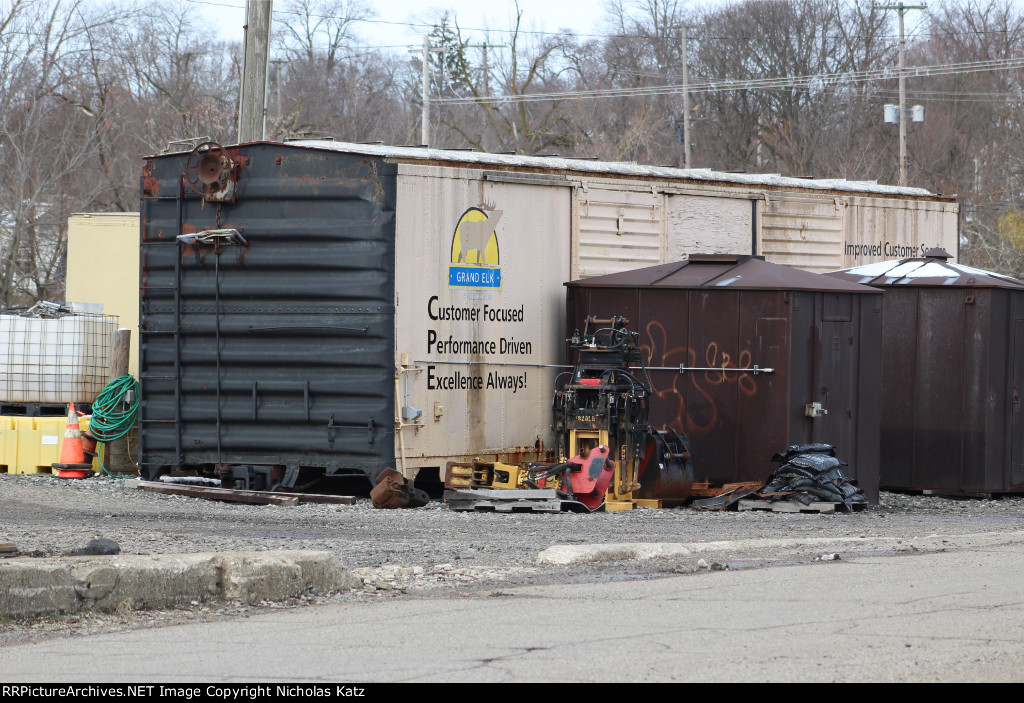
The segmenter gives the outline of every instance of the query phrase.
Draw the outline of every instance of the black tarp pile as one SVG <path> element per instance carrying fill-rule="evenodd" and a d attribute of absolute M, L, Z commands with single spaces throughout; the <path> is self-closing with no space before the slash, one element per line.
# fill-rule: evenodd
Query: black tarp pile
<path fill-rule="evenodd" d="M 735 490 L 717 497 L 694 501 L 693 507 L 706 510 L 723 510 L 743 499 L 771 502 L 784 501 L 795 501 L 807 505 L 818 502 L 836 503 L 848 512 L 852 512 L 854 504 L 867 502 L 862 489 L 857 486 L 855 481 L 843 475 L 841 468 L 847 464 L 836 457 L 834 446 L 826 444 L 792 445 L 774 456 L 771 462 L 781 464 L 761 488 L 750 488 L 743 490 Z"/>

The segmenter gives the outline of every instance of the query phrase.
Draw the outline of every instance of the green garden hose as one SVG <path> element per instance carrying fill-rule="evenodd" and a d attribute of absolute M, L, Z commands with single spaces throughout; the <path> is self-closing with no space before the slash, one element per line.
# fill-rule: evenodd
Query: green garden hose
<path fill-rule="evenodd" d="M 123 375 L 109 382 L 97 397 L 93 404 L 88 433 L 100 443 L 109 443 L 126 436 L 135 425 L 139 409 L 139 383 L 130 375 Z M 122 478 L 107 470 L 100 458 L 100 466 L 104 473 L 113 477 Z M 124 408 L 123 397 L 131 392 L 131 402 Z"/>

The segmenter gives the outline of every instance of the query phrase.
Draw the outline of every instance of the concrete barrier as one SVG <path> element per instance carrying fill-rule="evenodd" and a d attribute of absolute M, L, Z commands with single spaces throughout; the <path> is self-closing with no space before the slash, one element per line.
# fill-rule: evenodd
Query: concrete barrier
<path fill-rule="evenodd" d="M 110 612 L 123 604 L 134 609 L 162 608 L 196 601 L 233 600 L 254 603 L 264 600 L 280 600 L 300 595 L 313 587 L 322 592 L 345 590 L 362 585 L 361 580 L 344 567 L 334 553 L 307 551 L 270 551 L 159 555 L 124 555 L 46 558 L 17 558 L 0 561 L 0 616 L 27 616 L 95 609 Z"/>

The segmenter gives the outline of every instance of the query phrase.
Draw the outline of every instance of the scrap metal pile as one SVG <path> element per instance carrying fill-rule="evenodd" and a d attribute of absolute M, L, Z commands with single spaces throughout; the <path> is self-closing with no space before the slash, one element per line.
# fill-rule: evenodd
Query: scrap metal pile
<path fill-rule="evenodd" d="M 841 469 L 848 464 L 835 457 L 835 449 L 831 444 L 813 444 L 793 445 L 771 457 L 773 463 L 781 464 L 762 486 L 739 488 L 715 497 L 693 502 L 693 507 L 706 510 L 723 510 L 737 503 L 742 499 L 746 501 L 761 501 L 766 503 L 795 502 L 808 506 L 817 503 L 833 503 L 848 512 L 853 512 L 854 506 L 867 503 L 863 490 L 858 487 L 855 481 L 844 476 Z"/>

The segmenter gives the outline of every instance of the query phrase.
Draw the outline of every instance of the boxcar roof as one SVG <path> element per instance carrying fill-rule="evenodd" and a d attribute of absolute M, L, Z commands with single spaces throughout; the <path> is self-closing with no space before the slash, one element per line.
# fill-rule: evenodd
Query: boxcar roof
<path fill-rule="evenodd" d="M 622 162 L 611 162 L 550 156 L 532 156 L 513 154 L 500 154 L 462 150 L 449 150 L 420 147 L 346 143 L 327 140 L 299 140 L 286 142 L 287 146 L 370 155 L 400 162 L 450 163 L 454 165 L 474 167 L 494 167 L 535 171 L 568 172 L 598 176 L 647 178 L 704 183 L 718 183 L 736 186 L 846 192 L 862 194 L 909 197 L 949 201 L 955 201 L 953 197 L 933 194 L 926 189 L 883 185 L 873 181 L 855 181 L 840 179 L 821 179 L 786 177 L 776 174 L 729 173 L 703 168 L 687 169 Z"/>

